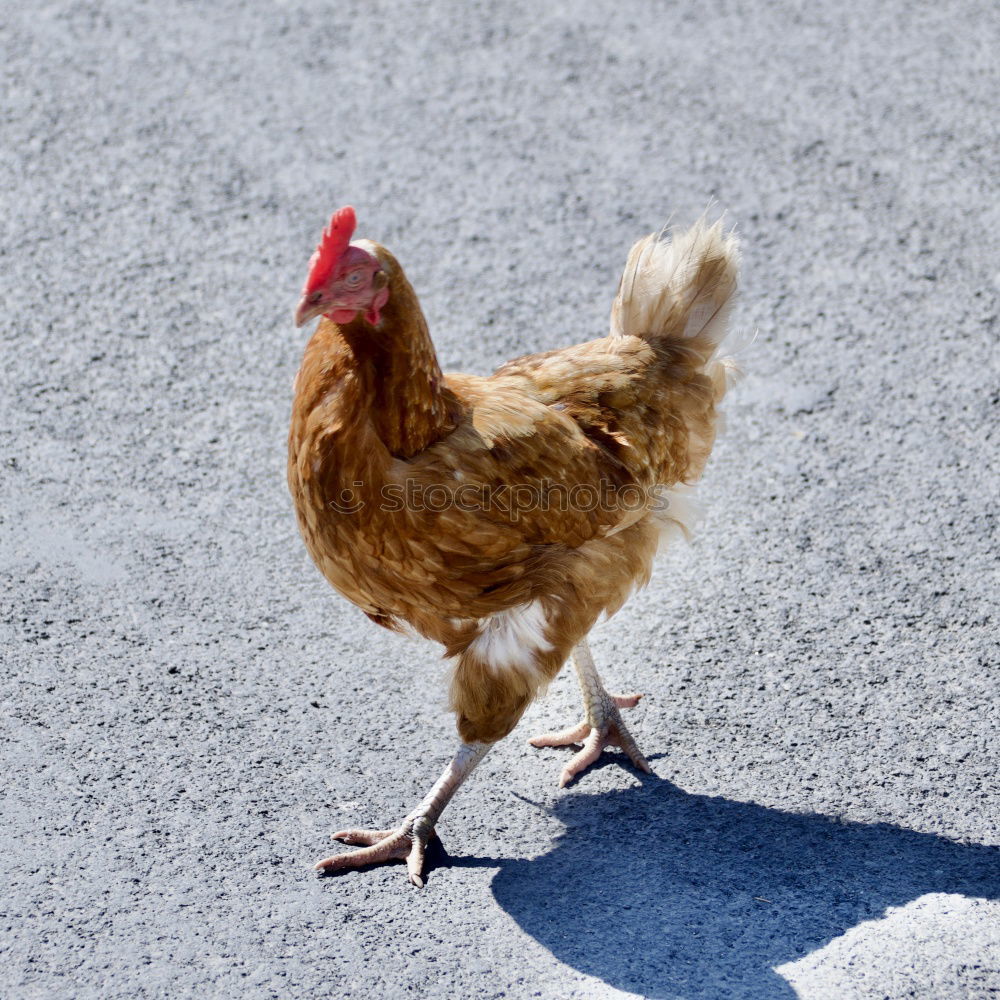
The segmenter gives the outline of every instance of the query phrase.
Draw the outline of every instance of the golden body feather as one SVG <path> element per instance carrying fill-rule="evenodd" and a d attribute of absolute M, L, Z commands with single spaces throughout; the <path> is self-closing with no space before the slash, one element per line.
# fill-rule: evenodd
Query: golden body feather
<path fill-rule="evenodd" d="M 698 480 L 713 443 L 718 403 L 726 388 L 727 364 L 717 356 L 736 285 L 738 257 L 734 239 L 701 224 L 671 242 L 654 234 L 633 247 L 612 312 L 609 337 L 509 362 L 489 377 L 441 373 L 417 298 L 397 261 L 383 246 L 373 248 L 388 277 L 389 299 L 376 328 L 359 316 L 347 325 L 323 319 L 306 349 L 296 385 L 289 442 L 288 479 L 303 537 L 315 562 L 332 585 L 382 626 L 409 625 L 456 657 L 451 699 L 463 740 L 492 742 L 509 733 L 536 692 L 554 675 L 600 615 L 616 611 L 634 587 L 647 581 L 664 526 L 684 524 L 661 490 Z M 482 639 L 509 626 L 518 612 L 531 624 L 524 649 Z"/>

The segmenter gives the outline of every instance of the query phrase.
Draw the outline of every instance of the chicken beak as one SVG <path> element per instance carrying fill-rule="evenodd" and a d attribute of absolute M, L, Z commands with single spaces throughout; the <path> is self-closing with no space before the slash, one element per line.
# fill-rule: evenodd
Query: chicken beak
<path fill-rule="evenodd" d="M 303 296 L 300 300 L 294 314 L 294 321 L 297 328 L 302 326 L 329 308 L 329 304 L 320 302 L 310 302 L 307 296 Z"/>

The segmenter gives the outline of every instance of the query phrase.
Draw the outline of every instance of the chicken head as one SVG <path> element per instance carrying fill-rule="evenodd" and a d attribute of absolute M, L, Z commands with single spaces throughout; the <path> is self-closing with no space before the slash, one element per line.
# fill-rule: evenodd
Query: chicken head
<path fill-rule="evenodd" d="M 322 315 L 339 324 L 351 322 L 360 312 L 371 326 L 378 326 L 381 310 L 388 299 L 387 278 L 378 259 L 361 246 L 350 242 L 357 223 L 353 207 L 346 205 L 334 213 L 310 261 L 310 269 L 295 314 L 295 324 L 300 327 L 311 319 Z"/>

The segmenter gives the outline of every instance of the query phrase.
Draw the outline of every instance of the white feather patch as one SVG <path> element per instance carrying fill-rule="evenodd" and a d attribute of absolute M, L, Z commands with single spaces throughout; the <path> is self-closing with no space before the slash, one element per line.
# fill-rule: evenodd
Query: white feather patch
<path fill-rule="evenodd" d="M 541 603 L 535 600 L 528 604 L 495 614 L 481 621 L 483 632 L 469 645 L 469 651 L 496 670 L 513 669 L 534 672 L 539 670 L 535 654 L 549 652 L 554 648 L 546 636 L 547 621 Z"/>
<path fill-rule="evenodd" d="M 686 540 L 690 540 L 698 523 L 704 517 L 704 510 L 698 500 L 695 487 L 681 484 L 677 484 L 669 488 L 660 490 L 653 516 L 659 525 L 661 536 L 661 545 L 679 535 L 683 536 Z"/>

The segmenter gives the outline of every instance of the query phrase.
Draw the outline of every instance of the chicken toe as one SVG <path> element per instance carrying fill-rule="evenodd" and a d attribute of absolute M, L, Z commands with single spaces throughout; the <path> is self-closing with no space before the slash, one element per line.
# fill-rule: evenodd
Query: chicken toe
<path fill-rule="evenodd" d="M 585 638 L 574 650 L 573 659 L 583 695 L 586 719 L 578 725 L 559 731 L 543 734 L 528 741 L 534 747 L 553 747 L 583 744 L 582 748 L 567 762 L 560 775 L 559 787 L 565 787 L 575 777 L 596 762 L 604 748 L 613 746 L 622 749 L 636 767 L 646 773 L 651 773 L 651 768 L 624 723 L 619 709 L 636 707 L 642 694 L 612 695 L 605 690 L 598 674 Z"/>
<path fill-rule="evenodd" d="M 385 830 L 347 829 L 333 834 L 333 838 L 359 849 L 325 858 L 316 863 L 315 868 L 325 873 L 383 863 L 395 860 L 405 860 L 407 864 L 409 881 L 420 889 L 424 886 L 423 871 L 425 853 L 428 842 L 436 835 L 434 827 L 443 810 L 460 785 L 488 751 L 489 744 L 462 744 L 452 761 L 424 799 L 396 828 Z"/>
<path fill-rule="evenodd" d="M 333 839 L 352 845 L 361 845 L 360 849 L 328 857 L 316 863 L 316 869 L 328 873 L 349 868 L 357 868 L 394 860 L 406 860 L 410 882 L 418 887 L 423 887 L 423 863 L 427 843 L 436 834 L 428 818 L 422 814 L 412 814 L 396 828 L 388 830 L 362 830 L 358 829 L 339 831 L 332 835 Z"/>
<path fill-rule="evenodd" d="M 605 747 L 617 747 L 622 749 L 636 767 L 643 772 L 651 773 L 651 768 L 624 723 L 619 712 L 619 707 L 634 707 L 641 695 L 616 696 L 604 693 L 607 703 L 599 714 L 601 721 L 591 720 L 592 713 L 588 711 L 588 718 L 578 725 L 556 732 L 545 733 L 528 741 L 537 748 L 567 746 L 582 743 L 582 747 L 561 770 L 559 786 L 564 788 L 574 778 L 596 762 Z"/>

